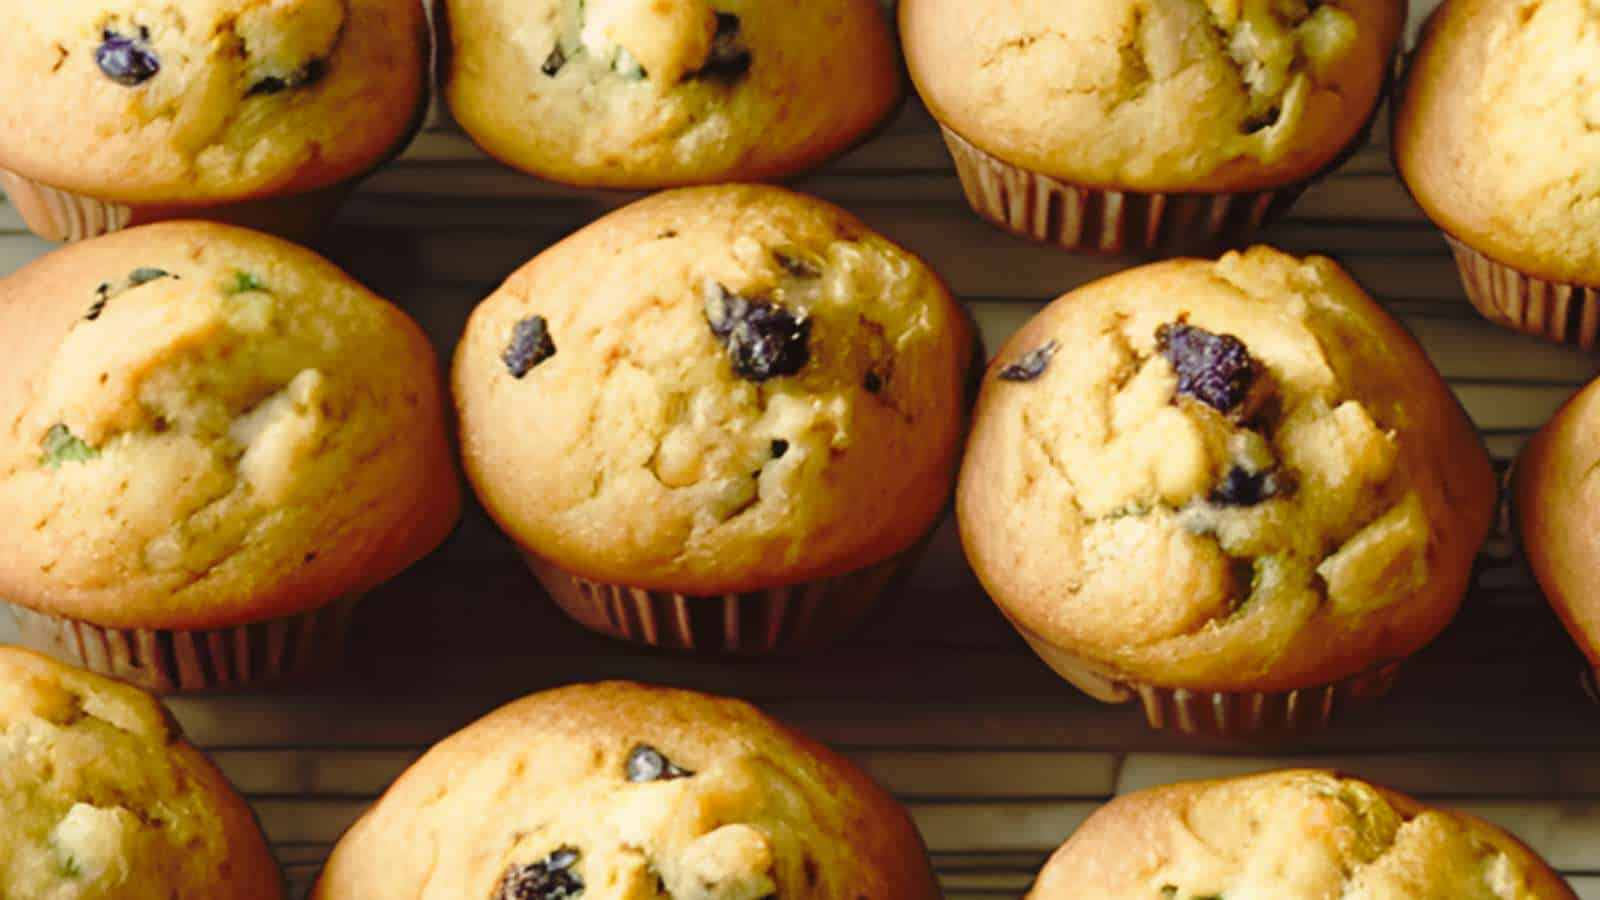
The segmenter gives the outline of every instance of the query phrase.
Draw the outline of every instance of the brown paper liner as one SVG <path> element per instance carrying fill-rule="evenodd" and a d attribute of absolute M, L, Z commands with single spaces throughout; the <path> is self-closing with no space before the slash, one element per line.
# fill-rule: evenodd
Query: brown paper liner
<path fill-rule="evenodd" d="M 665 649 L 727 655 L 758 655 L 805 647 L 832 640 L 847 632 L 865 616 L 897 578 L 914 566 L 923 543 L 880 563 L 839 576 L 757 591 L 719 595 L 691 595 L 597 582 L 575 575 L 524 550 L 524 559 L 556 604 L 575 622 L 606 636 Z"/>
<path fill-rule="evenodd" d="M 1586 350 L 1595 350 L 1600 320 L 1600 289 L 1581 285 L 1543 280 L 1519 271 L 1485 256 L 1450 235 L 1446 234 L 1469 300 L 1484 317 L 1497 325 L 1557 342 L 1575 344 Z"/>
<path fill-rule="evenodd" d="M 1011 165 L 983 151 L 947 127 L 941 127 L 969 204 L 978 214 L 1003 229 L 1075 251 L 1110 254 L 1128 254 L 1155 251 L 1199 252 L 1244 243 L 1258 228 L 1285 213 L 1311 182 L 1303 181 L 1272 190 L 1237 193 L 1144 193 L 1108 190 L 1077 185 Z"/>
<path fill-rule="evenodd" d="M 7 604 L 15 617 L 22 644 L 79 667 L 127 682 L 159 695 L 244 688 L 329 668 L 339 659 L 358 596 L 351 596 L 311 612 L 280 619 L 202 631 L 182 631 L 102 628 L 83 621 L 41 613 L 13 604 Z"/>
<path fill-rule="evenodd" d="M 1372 702 L 1391 690 L 1401 663 L 1397 661 L 1378 665 L 1356 675 L 1327 684 L 1281 692 L 1214 692 L 1165 687 L 1126 680 L 1046 641 L 1017 625 L 1019 633 L 1042 660 L 1069 682 L 1101 702 L 1116 704 L 1139 700 L 1151 728 L 1188 735 L 1240 739 L 1270 739 L 1307 734 L 1324 729 L 1349 707 Z"/>

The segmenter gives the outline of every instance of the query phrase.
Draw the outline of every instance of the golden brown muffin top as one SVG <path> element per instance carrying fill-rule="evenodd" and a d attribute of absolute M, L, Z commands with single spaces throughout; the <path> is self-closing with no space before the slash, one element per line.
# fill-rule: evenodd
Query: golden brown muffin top
<path fill-rule="evenodd" d="M 0 99 L 0 166 L 60 188 L 122 203 L 200 205 L 307 191 L 365 173 L 407 137 L 424 104 L 428 38 L 421 0 L 54 0 L 11 5 L 0 33 L 0 57 L 5 59 L 9 78 Z"/>
<path fill-rule="evenodd" d="M 900 25 L 913 79 L 934 116 L 975 145 L 1013 165 L 1078 184 L 1141 191 L 1240 191 L 1279 186 L 1308 177 L 1329 163 L 1358 135 L 1377 105 L 1405 17 L 1400 0 L 1086 0 L 1064 4 L 1046 0 L 902 0 Z"/>
<path fill-rule="evenodd" d="M 774 187 L 724 186 L 662 193 L 605 217 L 533 259 L 476 309 L 455 357 L 454 379 L 466 467 L 488 512 L 524 547 L 567 570 L 598 581 L 689 593 L 732 593 L 836 575 L 888 559 L 924 535 L 944 508 L 952 486 L 962 430 L 972 337 L 970 321 L 924 263 L 830 204 Z"/>
<path fill-rule="evenodd" d="M 72 900 L 283 900 L 284 884 L 248 808 L 205 757 L 185 742 L 159 702 L 144 692 L 16 648 L 0 647 L 0 897 Z"/>
<path fill-rule="evenodd" d="M 449 3 L 454 50 L 446 88 L 454 117 L 486 151 L 509 164 L 557 181 L 592 187 L 659 188 L 701 183 L 780 178 L 816 165 L 852 144 L 888 113 L 903 92 L 894 42 L 876 0 L 809 0 L 793 3 L 722 0 L 442 0 Z"/>
<path fill-rule="evenodd" d="M 1448 0 L 1431 16 L 1412 61 L 1396 123 L 1395 152 L 1400 171 L 1419 203 L 1443 229 L 1495 260 L 1544 279 L 1600 286 L 1600 7 L 1586 0 Z"/>
<path fill-rule="evenodd" d="M 1577 394 L 1538 432 L 1515 462 L 1512 488 L 1519 543 L 1543 591 L 1590 662 L 1600 669 L 1600 595 L 1595 590 L 1597 564 L 1600 560 L 1600 422 L 1600 382 L 1594 382 Z"/>
<path fill-rule="evenodd" d="M 1405 795 L 1326 771 L 1288 770 L 1238 778 L 1175 784 L 1121 796 L 1091 816 L 1045 866 L 1027 900 L 1245 900 L 1252 897 L 1279 900 L 1411 900 L 1434 897 L 1455 900 L 1577 900 L 1551 868 L 1508 833 L 1476 817 L 1428 807 Z"/>
<path fill-rule="evenodd" d="M 434 747 L 339 841 L 312 895 L 312 900 L 414 900 L 425 895 L 475 900 L 648 900 L 668 896 L 682 900 L 933 900 L 938 897 L 925 851 L 911 821 L 895 801 L 849 762 L 741 702 L 689 692 L 606 682 L 547 691 L 506 706 Z"/>
<path fill-rule="evenodd" d="M 441 542 L 455 521 L 460 498 L 443 420 L 443 390 L 433 349 L 410 318 L 313 253 L 252 231 L 206 223 L 171 223 L 138 228 L 56 250 L 0 282 L 0 509 L 0 597 L 38 610 L 116 628 L 194 629 L 258 621 L 311 609 L 392 577 Z"/>
<path fill-rule="evenodd" d="M 1257 247 L 1216 261 L 1174 260 L 1133 269 L 1078 289 L 1047 307 L 1000 350 L 985 379 L 957 495 L 963 541 L 979 577 L 1006 613 L 1031 634 L 1087 659 L 1115 678 L 1204 690 L 1270 691 L 1315 686 L 1409 654 L 1433 637 L 1455 613 L 1492 514 L 1496 486 L 1488 458 L 1471 424 L 1417 343 L 1330 260 Z"/>

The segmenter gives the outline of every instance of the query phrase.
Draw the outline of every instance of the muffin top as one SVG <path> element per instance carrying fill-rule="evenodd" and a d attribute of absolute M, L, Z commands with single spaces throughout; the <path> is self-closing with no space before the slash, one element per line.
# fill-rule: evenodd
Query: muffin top
<path fill-rule="evenodd" d="M 0 647 L 0 897 L 63 900 L 189 900 L 283 900 L 283 882 L 249 809 L 206 758 L 186 742 L 158 702 L 144 692 L 16 648 Z"/>
<path fill-rule="evenodd" d="M 931 112 L 950 129 L 1007 163 L 1077 184 L 1123 190 L 1228 192 L 1274 187 L 1310 176 L 1334 160 L 1368 123 L 1384 85 L 1404 18 L 1404 4 L 1395 0 L 1086 0 L 1066 4 L 1023 0 L 901 0 L 899 20 L 912 76 Z"/>
<path fill-rule="evenodd" d="M 741 701 L 625 683 L 607 683 L 550 690 L 508 705 L 429 750 L 339 842 L 311 895 L 313 900 L 399 900 L 418 896 L 420 884 L 431 894 L 473 900 L 646 900 L 666 896 L 686 900 L 931 900 L 939 896 L 916 828 L 892 798 L 849 762 Z"/>
<path fill-rule="evenodd" d="M 720 0 L 448 0 L 454 50 L 446 89 L 455 118 L 486 151 L 511 165 L 557 181 L 591 187 L 654 188 L 710 182 L 784 177 L 818 164 L 847 147 L 888 114 L 902 92 L 896 49 L 876 0 L 809 0 L 793 3 Z"/>
<path fill-rule="evenodd" d="M 1600 479 L 1595 478 L 1600 462 L 1600 382 L 1593 383 L 1574 396 L 1530 442 L 1514 465 L 1512 487 L 1517 530 L 1522 549 L 1543 591 L 1589 660 L 1600 669 L 1600 600 L 1594 589 L 1600 550 Z"/>
<path fill-rule="evenodd" d="M 1512 836 L 1475 816 L 1428 808 L 1410 797 L 1328 771 L 1292 770 L 1231 779 L 1174 784 L 1119 797 L 1092 815 L 1046 865 L 1028 896 L 1030 900 L 1205 900 L 1216 898 L 1408 900 L 1425 897 L 1458 900 L 1577 900 L 1574 894 L 1547 865 Z"/>
<path fill-rule="evenodd" d="M 438 544 L 454 523 L 460 498 L 446 437 L 436 358 L 419 329 L 405 315 L 311 252 L 243 229 L 203 223 L 172 223 L 138 228 L 57 250 L 0 282 L 0 458 L 0 597 L 49 613 L 118 628 L 199 629 L 266 619 L 311 609 L 394 575 Z"/>
<path fill-rule="evenodd" d="M 533 259 L 475 311 L 456 355 L 454 378 L 466 466 L 489 513 L 525 548 L 583 577 L 645 588 L 703 594 L 752 590 L 846 572 L 887 559 L 921 538 L 944 508 L 954 479 L 973 336 L 970 323 L 936 276 L 914 257 L 830 204 L 769 186 L 690 188 L 651 197 L 604 218 Z"/>
<path fill-rule="evenodd" d="M 1600 286 L 1600 8 L 1585 0 L 1448 0 L 1431 16 L 1412 61 L 1396 122 L 1394 148 L 1397 166 L 1420 205 L 1445 230 L 1491 258 L 1545 279 Z"/>
<path fill-rule="evenodd" d="M 957 498 L 962 537 L 977 572 L 997 602 L 1020 627 L 1121 677 L 1166 686 L 1222 691 L 1272 691 L 1314 686 L 1411 653 L 1437 633 L 1452 616 L 1468 583 L 1470 564 L 1489 528 L 1495 493 L 1493 470 L 1471 424 L 1417 343 L 1329 259 L 1293 257 L 1259 246 L 1212 262 L 1185 258 L 1133 269 L 1081 288 L 1050 305 L 1006 343 L 985 380 Z"/>
<path fill-rule="evenodd" d="M 5 59 L 9 77 L 0 95 L 0 166 L 57 187 L 107 200 L 140 204 L 203 205 L 312 190 L 361 174 L 398 146 L 418 120 L 425 97 L 427 42 L 425 13 L 417 0 L 53 0 L 12 4 L 0 36 L 0 57 Z"/>

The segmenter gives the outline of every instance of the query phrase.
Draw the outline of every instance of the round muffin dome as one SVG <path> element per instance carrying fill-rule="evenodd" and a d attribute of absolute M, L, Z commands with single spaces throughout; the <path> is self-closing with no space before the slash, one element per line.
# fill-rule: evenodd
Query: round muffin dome
<path fill-rule="evenodd" d="M 924 848 L 910 819 L 890 796 L 844 759 L 739 701 L 622 682 L 569 687 L 537 694 L 500 709 L 429 750 L 338 843 L 310 897 L 315 900 L 410 896 L 421 882 L 445 896 L 491 900 L 549 900 L 577 897 L 598 900 L 668 896 L 685 900 L 933 900 L 939 896 Z"/>
<path fill-rule="evenodd" d="M 1404 658 L 1433 638 L 1453 616 L 1468 584 L 1473 558 L 1488 531 L 1494 505 L 1495 477 L 1472 425 L 1417 343 L 1332 262 L 1258 247 L 1216 261 L 1176 260 L 1132 269 L 1073 291 L 1048 307 L 1016 334 L 996 356 L 983 388 L 957 494 L 961 534 L 977 573 L 995 600 L 1032 642 L 1070 655 L 1112 682 L 1227 692 L 1286 691 L 1322 685 Z"/>
<path fill-rule="evenodd" d="M 1550 0 L 1532 5 L 1511 0 L 1447 0 L 1430 18 L 1412 60 L 1395 125 L 1394 152 L 1399 170 L 1419 204 L 1443 230 L 1493 260 L 1542 279 L 1600 287 L 1600 113 L 1600 92 L 1592 74 L 1600 68 L 1600 10 L 1584 0 Z"/>
<path fill-rule="evenodd" d="M 438 545 L 455 523 L 460 497 L 443 419 L 443 391 L 433 350 L 414 322 L 318 256 L 282 241 L 233 227 L 201 223 L 171 223 L 138 228 L 57 250 L 0 282 L 0 518 L 0 598 L 42 612 L 117 628 L 201 629 L 274 618 L 313 609 L 392 577 Z"/>
<path fill-rule="evenodd" d="M 1512 900 L 1577 900 L 1558 874 L 1510 834 L 1474 816 L 1427 807 L 1410 797 L 1330 771 L 1292 770 L 1229 779 L 1175 784 L 1121 796 L 1092 815 L 1043 868 L 1027 900 L 1203 900 L 1222 897 L 1270 897 L 1279 900 L 1319 900 L 1330 897 L 1399 900 L 1428 897 Z"/>
<path fill-rule="evenodd" d="M 912 256 L 829 204 L 769 186 L 690 188 L 654 196 L 601 219 L 528 262 L 474 312 L 455 358 L 454 379 L 466 468 L 487 510 L 526 551 L 591 580 L 694 594 L 747 591 L 852 571 L 901 553 L 926 534 L 946 505 L 958 457 L 973 336 L 970 323 L 936 276 Z"/>
<path fill-rule="evenodd" d="M 901 0 L 900 24 L 912 77 L 933 115 L 962 138 L 1005 162 L 1076 184 L 1122 190 L 1232 192 L 1258 190 L 1306 179 L 1327 165 L 1361 134 L 1379 100 L 1403 22 L 1404 4 L 1390 0 L 1152 2 L 1148 0 L 1085 0 L 1069 3 L 976 2 L 972 0 Z"/>
<path fill-rule="evenodd" d="M 0 43 L 9 75 L 0 95 L 0 167 L 58 188 L 119 203 L 197 206 L 311 191 L 363 174 L 406 139 L 419 119 L 426 94 L 428 42 L 424 8 L 418 0 L 183 0 L 158 4 L 126 0 L 13 4 Z"/>
<path fill-rule="evenodd" d="M 0 896 L 17 899 L 67 897 L 86 900 L 281 900 L 285 897 L 283 881 L 248 807 L 207 759 L 186 741 L 158 702 L 138 689 L 83 672 L 16 648 L 0 647 Z"/>
<path fill-rule="evenodd" d="M 506 163 L 550 179 L 589 187 L 654 188 L 713 182 L 782 178 L 812 167 L 847 148 L 890 112 L 902 92 L 896 49 L 885 17 L 875 0 L 809 0 L 800 4 L 737 0 L 440 0 L 448 5 L 453 46 L 446 90 L 454 117 L 482 148 Z"/>

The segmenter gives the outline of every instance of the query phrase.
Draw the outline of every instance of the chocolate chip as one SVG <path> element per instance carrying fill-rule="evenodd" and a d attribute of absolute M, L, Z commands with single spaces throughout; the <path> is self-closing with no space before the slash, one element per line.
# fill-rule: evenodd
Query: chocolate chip
<path fill-rule="evenodd" d="M 106 77 L 123 86 L 134 87 L 147 81 L 159 73 L 161 67 L 159 58 L 148 44 L 148 29 L 141 28 L 138 36 L 134 37 L 123 35 L 108 29 L 103 32 L 103 41 L 95 52 L 96 63 Z"/>
<path fill-rule="evenodd" d="M 781 439 L 773 439 L 770 446 L 771 455 L 773 459 L 781 459 L 788 451 L 790 446 L 788 441 Z"/>
<path fill-rule="evenodd" d="M 676 766 L 659 751 L 648 745 L 640 744 L 631 751 L 626 763 L 626 773 L 628 781 L 632 783 L 645 783 L 691 777 L 694 773 Z M 777 441 L 774 441 L 774 455 L 779 456 L 776 450 Z"/>
<path fill-rule="evenodd" d="M 672 239 L 678 237 L 678 232 L 672 228 L 659 233 L 657 236 L 658 240 Z"/>
<path fill-rule="evenodd" d="M 780 251 L 773 251 L 773 258 L 786 273 L 794 277 L 804 279 L 811 279 L 820 278 L 821 272 L 817 267 L 805 260 Z"/>
<path fill-rule="evenodd" d="M 1281 116 L 1281 110 L 1277 107 L 1273 107 L 1261 113 L 1247 117 L 1241 124 L 1240 129 L 1242 134 L 1253 134 L 1276 125 Z"/>
<path fill-rule="evenodd" d="M 1273 470 L 1266 470 L 1259 472 L 1250 472 L 1239 466 L 1233 466 L 1207 497 L 1211 503 L 1223 506 L 1246 507 L 1255 505 L 1289 492 L 1293 486 L 1293 481 Z"/>
<path fill-rule="evenodd" d="M 745 74 L 752 65 L 752 55 L 742 42 L 740 18 L 736 14 L 719 12 L 716 16 L 717 26 L 707 61 L 695 74 L 704 77 L 734 80 Z"/>
<path fill-rule="evenodd" d="M 864 377 L 863 384 L 864 389 L 870 393 L 876 394 L 880 392 L 884 386 L 882 377 L 874 370 L 869 370 Z"/>
<path fill-rule="evenodd" d="M 246 93 L 246 97 L 277 94 L 286 90 L 297 89 L 311 85 L 321 80 L 326 75 L 326 63 L 321 60 L 312 60 L 300 69 L 286 76 L 266 76 L 249 87 Z"/>
<path fill-rule="evenodd" d="M 581 896 L 586 886 L 573 870 L 581 855 L 576 848 L 564 845 L 539 862 L 511 866 L 503 876 L 491 900 L 565 900 Z"/>
<path fill-rule="evenodd" d="M 1013 382 L 1028 382 L 1037 379 L 1046 371 L 1059 347 L 1056 341 L 1052 340 L 1024 355 L 1016 362 L 1001 369 L 998 376 L 1002 380 Z"/>
<path fill-rule="evenodd" d="M 555 77 L 567 63 L 568 58 L 559 41 L 552 49 L 541 66 L 541 72 L 548 77 Z"/>
<path fill-rule="evenodd" d="M 810 359 L 808 344 L 812 324 L 803 313 L 794 313 L 771 301 L 748 298 L 732 293 L 719 283 L 711 283 L 706 292 L 705 313 L 712 334 L 726 345 L 735 375 L 758 384 L 775 377 L 793 375 L 802 370 Z"/>
<path fill-rule="evenodd" d="M 1243 343 L 1233 336 L 1216 334 L 1180 321 L 1160 326 L 1156 333 L 1157 345 L 1178 375 L 1177 394 L 1191 397 L 1225 414 L 1238 412 L 1257 378 L 1259 367 Z"/>
<path fill-rule="evenodd" d="M 510 341 L 501 357 L 511 375 L 517 379 L 522 379 L 534 368 L 556 354 L 557 350 L 549 331 L 547 321 L 544 317 L 536 315 L 519 321 L 515 324 Z"/>
<path fill-rule="evenodd" d="M 110 282 L 102 282 L 96 289 L 97 298 L 86 313 L 85 320 L 94 321 L 100 317 L 110 300 L 124 292 L 164 278 L 179 278 L 164 270 L 152 267 L 142 267 L 132 271 L 126 280 L 126 284 L 120 287 Z"/>

